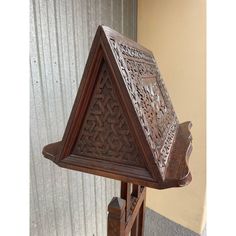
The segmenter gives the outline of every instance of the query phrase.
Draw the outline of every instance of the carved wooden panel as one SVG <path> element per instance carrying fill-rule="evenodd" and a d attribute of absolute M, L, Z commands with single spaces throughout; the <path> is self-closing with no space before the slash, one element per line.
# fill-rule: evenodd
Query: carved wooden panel
<path fill-rule="evenodd" d="M 92 45 L 79 89 L 62 140 L 45 146 L 43 154 L 58 165 L 66 168 L 117 179 L 122 181 L 160 189 L 171 187 L 177 187 L 187 185 L 191 180 L 191 174 L 188 167 L 188 160 L 191 150 L 191 122 L 179 123 L 153 55 L 149 50 L 109 28 L 104 26 L 99 26 Z"/>
<path fill-rule="evenodd" d="M 174 142 L 178 126 L 178 120 L 166 89 L 157 67 L 155 60 L 151 53 L 147 53 L 137 48 L 132 47 L 118 38 L 110 37 L 109 40 L 111 47 L 117 61 L 132 102 L 137 114 L 147 140 L 150 146 L 157 165 L 163 177 L 172 145 Z"/>
<path fill-rule="evenodd" d="M 142 157 L 138 154 L 138 149 L 129 130 L 126 118 L 124 115 L 123 111 L 113 87 L 109 72 L 106 64 L 103 60 L 100 71 L 98 75 L 97 81 L 83 124 L 73 151 L 72 153 L 80 156 L 84 156 L 93 158 L 102 159 L 113 162 L 129 164 L 133 166 L 144 166 Z"/>

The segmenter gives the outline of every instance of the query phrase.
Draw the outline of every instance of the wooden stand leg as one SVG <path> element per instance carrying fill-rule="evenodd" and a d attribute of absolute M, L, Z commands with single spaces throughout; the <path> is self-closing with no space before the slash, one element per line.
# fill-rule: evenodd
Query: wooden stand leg
<path fill-rule="evenodd" d="M 108 236 L 128 236 L 130 232 L 132 236 L 143 236 L 144 232 L 144 223 L 146 188 L 142 186 L 137 185 L 133 185 L 129 183 L 121 182 L 121 198 L 114 197 L 110 203 L 108 207 Z M 131 191 L 132 188 L 132 193 Z"/>
<path fill-rule="evenodd" d="M 108 212 L 109 210 L 108 219 L 108 236 L 125 236 L 125 211 L 126 201 L 120 198 L 114 197 L 108 206 Z"/>
<path fill-rule="evenodd" d="M 140 226 L 139 228 L 139 213 L 136 218 L 132 228 L 131 231 L 131 236 L 139 236 L 138 234 Z M 138 185 L 133 185 L 133 189 L 132 194 L 134 197 L 139 197 L 140 190 L 140 186 Z"/>
<path fill-rule="evenodd" d="M 139 230 L 137 236 L 143 236 L 144 234 L 144 229 L 145 213 L 145 201 L 144 201 L 141 206 L 140 211 L 138 216 L 138 220 Z"/>
<path fill-rule="evenodd" d="M 126 200 L 126 205 L 125 212 L 126 210 L 125 218 L 127 222 L 129 214 L 130 209 L 131 197 L 131 184 L 129 183 L 121 182 L 121 198 L 125 200 Z"/>

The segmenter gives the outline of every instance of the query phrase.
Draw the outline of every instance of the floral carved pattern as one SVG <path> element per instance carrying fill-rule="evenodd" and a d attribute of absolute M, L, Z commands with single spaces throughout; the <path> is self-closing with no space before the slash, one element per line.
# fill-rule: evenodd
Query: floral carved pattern
<path fill-rule="evenodd" d="M 164 175 L 172 145 L 174 142 L 178 127 L 178 121 L 168 94 L 163 81 L 161 77 L 154 58 L 151 54 L 143 50 L 129 46 L 116 38 L 111 37 L 108 39 L 117 62 L 134 107 L 148 142 L 150 146 L 157 165 L 162 175 Z"/>
<path fill-rule="evenodd" d="M 114 91 L 109 73 L 107 69 L 107 66 L 104 61 L 97 79 L 97 83 L 92 97 L 78 138 L 76 144 L 72 153 L 77 155 L 100 159 L 120 163 L 129 164 L 133 166 L 144 166 L 142 158 L 138 153 L 138 149 L 129 130 L 128 125 L 115 91 Z"/>

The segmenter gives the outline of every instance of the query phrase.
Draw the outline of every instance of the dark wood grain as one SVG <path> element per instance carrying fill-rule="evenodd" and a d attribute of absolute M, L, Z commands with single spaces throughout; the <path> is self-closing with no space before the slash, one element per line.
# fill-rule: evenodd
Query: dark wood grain
<path fill-rule="evenodd" d="M 124 199 L 116 197 L 114 197 L 111 201 L 108 206 L 108 215 L 107 234 L 109 236 L 126 236 L 125 233 L 125 223 L 126 225 L 125 216 L 126 211 L 125 209 L 126 205 L 126 201 Z"/>
<path fill-rule="evenodd" d="M 43 150 L 43 155 L 61 167 L 107 177 L 129 183 L 160 189 L 183 186 L 191 182 L 191 174 L 188 167 L 188 160 L 192 150 L 191 122 L 187 122 L 180 124 L 152 53 L 147 49 L 107 27 L 99 26 L 92 45 L 75 101 L 63 136 L 61 141 L 47 145 Z M 139 217 L 137 221 L 142 221 L 142 217 Z"/>

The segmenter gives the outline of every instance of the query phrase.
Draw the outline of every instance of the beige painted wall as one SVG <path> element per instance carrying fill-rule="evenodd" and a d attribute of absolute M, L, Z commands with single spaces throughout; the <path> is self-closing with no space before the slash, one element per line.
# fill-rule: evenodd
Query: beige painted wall
<path fill-rule="evenodd" d="M 170 219 L 200 234 L 205 223 L 205 215 L 204 211 L 205 203 L 205 182 L 206 174 L 205 153 L 206 149 L 205 142 L 205 106 L 206 100 L 205 91 L 206 87 L 205 82 L 206 63 L 205 58 L 205 0 L 138 0 L 138 42 L 152 50 L 159 65 L 161 72 L 170 95 L 176 112 L 181 123 L 190 119 L 193 124 L 192 132 L 193 138 L 193 152 L 190 159 L 190 167 L 193 176 L 193 180 L 189 186 L 183 188 L 164 190 L 160 190 L 148 189 L 147 202 L 147 206 Z"/>

